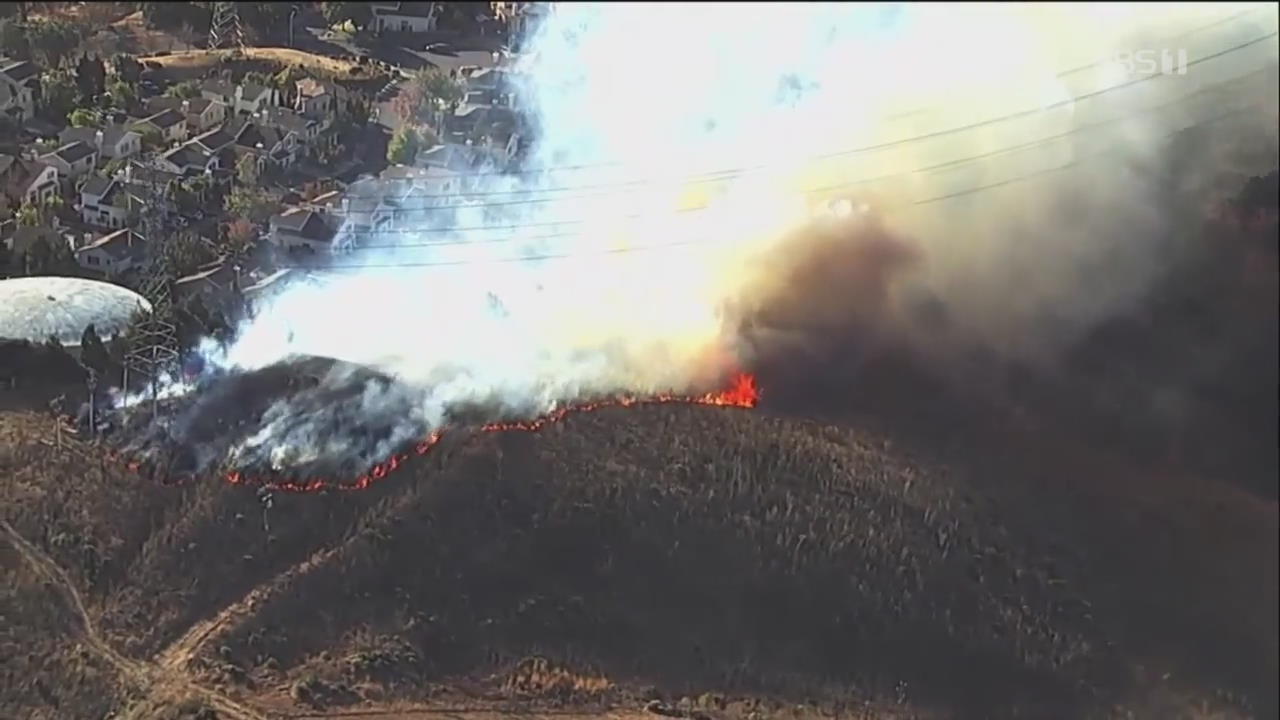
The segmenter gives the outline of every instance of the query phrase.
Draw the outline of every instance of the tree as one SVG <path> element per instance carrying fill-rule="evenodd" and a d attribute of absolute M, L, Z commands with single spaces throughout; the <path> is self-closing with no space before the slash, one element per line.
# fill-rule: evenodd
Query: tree
<path fill-rule="evenodd" d="M 72 75 L 66 70 L 53 70 L 44 73 L 41 77 L 41 90 L 43 110 L 50 117 L 62 120 L 75 108 L 79 92 Z"/>
<path fill-rule="evenodd" d="M 200 97 L 201 93 L 200 87 L 198 83 L 194 81 L 184 81 L 168 88 L 164 94 L 169 97 L 184 99 L 190 99 Z"/>
<path fill-rule="evenodd" d="M 137 100 L 135 92 L 131 83 L 121 80 L 114 80 L 108 84 L 107 93 L 110 97 L 113 106 L 126 111 L 132 109 L 136 104 Z"/>
<path fill-rule="evenodd" d="M 447 73 L 437 68 L 427 68 L 414 72 L 392 103 L 393 109 L 404 122 L 422 123 L 430 122 L 437 111 L 452 110 L 465 96 L 465 88 Z"/>
<path fill-rule="evenodd" d="M 189 2 L 143 2 L 139 4 L 144 19 L 150 27 L 173 30 L 186 25 L 193 27 L 207 27 L 211 18 L 211 11 Z"/>
<path fill-rule="evenodd" d="M 91 127 L 95 124 L 97 117 L 95 112 L 85 108 L 76 108 L 68 114 L 68 122 L 72 127 L 79 128 Z"/>
<path fill-rule="evenodd" d="M 225 202 L 225 208 L 230 215 L 246 218 L 255 223 L 265 222 L 272 212 L 277 204 L 275 199 L 263 189 L 252 186 L 241 185 L 234 188 L 227 196 Z"/>
<path fill-rule="evenodd" d="M 197 237 L 189 233 L 180 233 L 161 245 L 162 258 L 174 279 L 184 277 L 193 273 L 202 265 L 216 259 L 215 255 L 207 245 Z"/>
<path fill-rule="evenodd" d="M 393 136 L 388 145 L 387 156 L 388 163 L 406 165 L 412 164 L 421 147 L 421 139 L 417 131 L 410 126 L 404 124 Z"/>
<path fill-rule="evenodd" d="M 367 124 L 372 114 L 372 107 L 369 101 L 362 99 L 353 99 L 347 103 L 346 107 L 348 116 L 351 123 L 358 127 L 362 127 Z"/>
<path fill-rule="evenodd" d="M 465 87 L 448 73 L 438 68 L 424 68 L 415 72 L 410 83 L 421 86 L 427 98 L 452 108 L 465 97 Z"/>
<path fill-rule="evenodd" d="M 59 238 L 53 237 L 39 237 L 28 249 L 23 257 L 24 273 L 29 276 L 42 275 L 79 275 L 81 271 L 68 244 Z"/>
<path fill-rule="evenodd" d="M 362 27 L 368 24 L 371 17 L 369 3 L 359 2 L 321 2 L 320 6 L 326 21 L 330 27 L 349 22 Z"/>
<path fill-rule="evenodd" d="M 100 376 L 106 375 L 112 364 L 110 355 L 105 345 L 97 333 L 93 324 L 89 324 L 82 334 L 80 346 L 80 357 L 82 364 L 96 372 Z"/>
<path fill-rule="evenodd" d="M 100 95 L 104 92 L 106 84 L 106 74 L 105 65 L 99 57 L 82 56 L 77 64 L 75 80 L 83 101 L 87 101 Z"/>
<path fill-rule="evenodd" d="M 31 59 L 31 48 L 27 36 L 26 30 L 23 24 L 19 19 L 11 17 L 0 19 L 0 48 L 4 49 L 6 53 L 17 59 Z"/>
<path fill-rule="evenodd" d="M 23 203 L 19 208 L 15 216 L 18 226 L 25 227 L 35 227 L 40 225 L 40 212 L 38 206 L 28 203 Z"/>
<path fill-rule="evenodd" d="M 172 185 L 172 200 L 181 212 L 188 213 L 194 210 L 200 206 L 209 187 L 209 180 L 204 176 L 197 176 L 192 178 L 186 178 Z"/>
<path fill-rule="evenodd" d="M 296 83 L 307 76 L 295 65 L 291 65 L 271 76 L 270 86 L 279 91 L 281 96 L 281 103 L 286 106 L 292 106 L 296 96 Z"/>
<path fill-rule="evenodd" d="M 112 57 L 111 62 L 113 73 L 119 80 L 130 84 L 139 82 L 141 78 L 142 66 L 133 56 L 126 53 L 119 53 Z"/>
<path fill-rule="evenodd" d="M 48 67 L 59 67 L 62 62 L 78 45 L 81 39 L 79 29 L 70 23 L 60 19 L 38 19 L 26 23 L 26 36 L 33 54 L 42 59 L 42 64 Z"/>
<path fill-rule="evenodd" d="M 128 158 L 112 158 L 103 165 L 99 171 L 102 176 L 109 178 L 115 177 L 118 172 L 122 170 L 128 162 Z"/>
<path fill-rule="evenodd" d="M 236 176 L 237 180 L 241 185 L 248 186 L 254 186 L 258 185 L 260 178 L 260 174 L 256 156 L 246 153 L 236 162 Z"/>
<path fill-rule="evenodd" d="M 150 125 L 141 125 L 134 128 L 140 134 L 143 146 L 148 149 L 153 150 L 162 149 L 165 145 L 165 141 L 163 135 L 154 127 Z"/>
<path fill-rule="evenodd" d="M 238 3 L 240 19 L 244 28 L 252 31 L 260 37 L 265 37 L 273 31 L 278 31 L 286 28 L 292 8 L 291 3 L 277 2 L 266 3 Z"/>
<path fill-rule="evenodd" d="M 247 255 L 252 251 L 257 237 L 257 230 L 254 224 L 247 219 L 242 217 L 235 220 L 228 224 L 226 231 L 227 251 L 232 257 L 237 258 Z"/>

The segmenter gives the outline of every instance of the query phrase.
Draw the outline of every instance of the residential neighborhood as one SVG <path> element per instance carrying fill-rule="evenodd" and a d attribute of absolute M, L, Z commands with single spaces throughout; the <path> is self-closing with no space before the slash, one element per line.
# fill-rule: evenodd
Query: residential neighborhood
<path fill-rule="evenodd" d="M 43 47 L 34 32 L 56 26 L 79 38 L 97 37 L 94 28 L 52 17 L 5 19 L 11 35 L 29 33 L 22 45 L 0 49 L 0 278 L 45 274 L 72 274 L 141 289 L 161 274 L 184 297 L 241 309 L 247 298 L 268 296 L 267 287 L 299 273 L 323 273 L 329 257 L 350 252 L 377 234 L 412 226 L 445 226 L 452 217 L 437 198 L 468 189 L 467 174 L 515 166 L 527 148 L 514 52 L 505 39 L 525 31 L 541 11 L 537 3 L 492 3 L 472 18 L 431 2 L 304 4 L 303 20 L 284 35 L 242 30 L 263 44 L 292 44 L 317 57 L 315 64 L 215 62 L 198 71 L 174 70 L 161 55 L 81 52 L 72 47 Z M 161 33 L 176 21 L 144 6 L 141 21 Z M 237 4 L 243 14 L 277 12 L 271 5 Z M 319 69 L 321 62 L 353 65 L 351 74 Z"/>

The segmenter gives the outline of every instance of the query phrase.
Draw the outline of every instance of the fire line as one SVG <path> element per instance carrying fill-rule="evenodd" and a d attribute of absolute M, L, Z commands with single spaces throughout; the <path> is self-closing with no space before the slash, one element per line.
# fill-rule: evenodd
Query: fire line
<path fill-rule="evenodd" d="M 754 408 L 758 404 L 760 393 L 755 377 L 748 373 L 737 373 L 724 390 L 698 395 L 682 395 L 667 393 L 644 397 L 630 395 L 562 407 L 532 420 L 493 422 L 480 426 L 480 432 L 524 431 L 535 432 L 575 414 L 594 411 L 610 407 L 630 407 L 661 404 L 681 404 L 744 408 Z M 263 477 L 252 477 L 240 471 L 229 471 L 223 478 L 230 484 L 263 487 L 270 490 L 291 493 L 314 493 L 328 491 L 348 492 L 365 490 L 399 470 L 413 456 L 425 456 L 433 450 L 444 437 L 445 429 L 437 429 L 404 452 L 397 453 L 373 466 L 350 483 L 335 482 L 324 478 L 314 478 L 303 480 L 275 480 Z M 109 456 L 123 462 L 125 467 L 132 472 L 142 474 L 146 470 L 142 463 L 122 457 L 113 451 Z M 161 479 L 163 485 L 175 485 L 179 483 L 166 479 Z"/>

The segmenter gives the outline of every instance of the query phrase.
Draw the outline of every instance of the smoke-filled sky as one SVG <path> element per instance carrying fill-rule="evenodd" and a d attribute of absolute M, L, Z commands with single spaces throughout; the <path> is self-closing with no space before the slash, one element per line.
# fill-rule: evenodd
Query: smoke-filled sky
<path fill-rule="evenodd" d="M 1217 142 L 1256 141 L 1265 170 L 1275 164 L 1277 17 L 1274 5 L 761 4 L 569 4 L 559 5 L 535 32 L 520 63 L 525 103 L 538 137 L 525 173 L 474 177 L 476 195 L 449 199 L 420 196 L 421 206 L 449 204 L 430 222 L 356 240 L 372 246 L 334 260 L 345 272 L 291 288 L 247 324 L 219 362 L 254 369 L 296 354 L 338 357 L 399 377 L 420 394 L 414 430 L 437 424 L 457 402 L 486 401 L 511 411 L 535 411 L 586 394 L 707 386 L 754 350 L 738 336 L 738 315 L 794 294 L 816 315 L 868 302 L 855 273 L 810 286 L 787 270 L 817 244 L 846 243 L 848 262 L 872 262 L 854 251 L 868 223 L 911 248 L 881 312 L 892 318 L 919 297 L 932 297 L 948 310 L 947 337 L 918 333 L 922 342 L 982 344 L 1011 355 L 1041 356 L 1138 298 L 1172 251 L 1178 222 L 1158 200 L 1168 181 L 1168 135 L 1201 122 L 1208 139 L 1174 172 L 1185 187 L 1245 168 Z M 1186 51 L 1187 73 L 1142 80 L 1145 69 L 1111 61 L 1124 51 Z M 302 442 L 306 437 L 266 431 L 255 442 Z"/>

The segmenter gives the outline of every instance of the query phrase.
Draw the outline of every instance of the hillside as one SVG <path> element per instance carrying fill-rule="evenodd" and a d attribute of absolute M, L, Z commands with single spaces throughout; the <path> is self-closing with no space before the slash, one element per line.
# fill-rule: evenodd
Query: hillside
<path fill-rule="evenodd" d="M 1153 477 L 1072 447 L 967 438 L 968 455 L 926 459 L 877 434 L 736 409 L 661 406 L 588 412 L 537 433 L 486 433 L 434 451 L 367 492 L 278 496 L 265 516 L 252 490 L 210 481 L 174 488 L 148 483 L 104 461 L 98 450 L 67 437 L 58 450 L 49 417 L 19 413 L 0 414 L 0 498 L 14 535 L 5 547 L 4 645 L 8 655 L 5 717 L 99 717 L 107 706 L 131 708 L 120 717 L 191 716 L 204 704 L 221 717 L 268 717 L 350 706 L 523 707 L 639 708 L 649 699 L 699 698 L 694 716 L 738 717 L 808 714 L 837 712 L 866 717 L 1110 717 L 1118 705 L 1145 717 L 1245 717 L 1275 701 L 1276 508 L 1221 485 Z M 52 573 L 33 574 L 32 557 L 42 552 L 65 569 L 107 653 L 86 642 Z M 35 550 L 18 554 L 20 537 Z"/>

